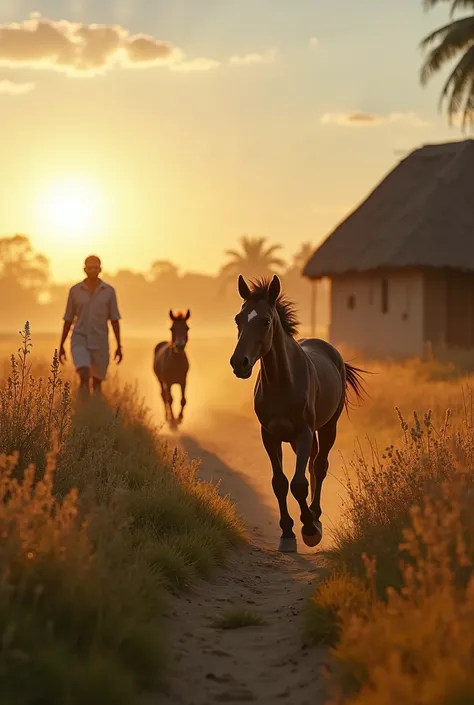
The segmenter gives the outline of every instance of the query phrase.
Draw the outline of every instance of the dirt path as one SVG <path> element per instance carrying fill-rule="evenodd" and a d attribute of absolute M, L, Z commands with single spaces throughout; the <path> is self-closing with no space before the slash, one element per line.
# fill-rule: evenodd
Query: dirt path
<path fill-rule="evenodd" d="M 316 555 L 299 542 L 299 555 L 281 555 L 276 550 L 279 528 L 268 463 L 262 447 L 257 424 L 253 420 L 220 413 L 218 427 L 211 415 L 205 423 L 190 424 L 173 440 L 192 456 L 202 458 L 201 477 L 207 480 L 221 480 L 221 493 L 230 495 L 247 525 L 252 541 L 251 545 L 234 553 L 227 566 L 213 581 L 200 583 L 186 596 L 172 600 L 169 622 L 173 655 L 168 694 L 160 697 L 160 705 L 209 705 L 214 702 L 238 703 L 253 702 L 265 704 L 318 705 L 324 703 L 324 683 L 321 671 L 326 652 L 305 646 L 302 640 L 302 610 L 320 574 Z M 241 607 L 261 616 L 266 624 L 230 630 L 216 629 L 211 622 L 229 607 Z M 294 502 L 289 504 L 299 534 L 299 513 Z"/>

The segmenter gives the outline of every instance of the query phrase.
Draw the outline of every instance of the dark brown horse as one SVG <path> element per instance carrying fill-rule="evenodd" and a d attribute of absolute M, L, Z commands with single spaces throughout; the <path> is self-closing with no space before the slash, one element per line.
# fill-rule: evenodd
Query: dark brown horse
<path fill-rule="evenodd" d="M 170 309 L 169 314 L 172 321 L 171 332 L 171 342 L 162 341 L 155 348 L 154 353 L 153 368 L 161 386 L 161 393 L 165 408 L 165 417 L 172 429 L 182 422 L 184 409 L 186 402 L 186 384 L 189 362 L 185 350 L 188 339 L 189 327 L 187 323 L 190 317 L 190 310 L 184 316 L 181 312 L 176 315 Z M 172 408 L 173 400 L 170 388 L 177 383 L 181 388 L 181 410 L 178 418 L 174 417 Z"/>
<path fill-rule="evenodd" d="M 256 362 L 260 359 L 260 368 L 254 391 L 254 408 L 261 425 L 262 441 L 271 462 L 273 473 L 272 485 L 279 505 L 281 534 L 279 550 L 285 552 L 297 551 L 294 524 L 286 506 L 289 486 L 300 507 L 303 541 L 308 546 L 315 547 L 322 540 L 321 507 L 321 489 L 328 470 L 328 455 L 335 442 L 338 420 L 347 403 L 347 392 L 349 386 L 359 399 L 363 397 L 361 378 L 362 371 L 344 362 L 339 352 L 327 342 L 314 338 L 295 340 L 297 321 L 294 306 L 281 295 L 281 285 L 278 277 L 253 283 L 251 289 L 240 274 L 238 281 L 238 290 L 244 302 L 235 319 L 238 327 L 238 341 L 230 362 L 235 375 L 240 378 L 248 379 Z M 296 469 L 290 485 L 283 471 L 282 442 L 290 443 L 296 455 Z M 308 482 L 306 475 L 308 460 L 311 486 L 311 501 L 308 507 Z"/>

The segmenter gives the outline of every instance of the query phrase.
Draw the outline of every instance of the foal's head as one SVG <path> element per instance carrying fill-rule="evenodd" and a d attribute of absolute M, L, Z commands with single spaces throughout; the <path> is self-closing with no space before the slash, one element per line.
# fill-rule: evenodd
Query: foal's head
<path fill-rule="evenodd" d="M 185 347 L 188 339 L 188 335 L 189 327 L 187 323 L 190 317 L 190 313 L 189 308 L 185 316 L 181 313 L 174 315 L 172 310 L 170 308 L 169 315 L 173 323 L 170 329 L 172 334 L 172 348 L 178 352 L 184 352 Z"/>
<path fill-rule="evenodd" d="M 235 318 L 238 329 L 238 341 L 230 362 L 235 375 L 240 378 L 248 379 L 256 362 L 271 350 L 273 343 L 273 338 L 276 325 L 281 325 L 285 333 L 292 336 L 296 333 L 297 319 L 291 303 L 280 296 L 281 284 L 279 279 L 275 274 L 271 281 L 263 279 L 253 284 L 251 289 L 247 284 L 241 274 L 238 280 L 238 291 L 244 302 L 240 311 Z"/>

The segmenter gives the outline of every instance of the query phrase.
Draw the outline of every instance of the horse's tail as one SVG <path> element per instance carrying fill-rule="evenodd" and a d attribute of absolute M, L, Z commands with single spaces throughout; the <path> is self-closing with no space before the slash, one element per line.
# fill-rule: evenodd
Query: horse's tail
<path fill-rule="evenodd" d="M 344 405 L 348 414 L 351 406 L 348 391 L 352 391 L 357 399 L 361 402 L 368 394 L 363 383 L 363 375 L 367 374 L 371 374 L 369 371 L 358 368 L 348 363 L 344 363 L 346 380 L 346 391 Z"/>

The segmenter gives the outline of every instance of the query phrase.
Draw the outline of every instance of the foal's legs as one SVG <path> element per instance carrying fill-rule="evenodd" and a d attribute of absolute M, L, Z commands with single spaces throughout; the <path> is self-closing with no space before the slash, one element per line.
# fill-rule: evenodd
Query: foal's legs
<path fill-rule="evenodd" d="M 321 505 L 321 491 L 323 482 L 327 474 L 329 465 L 328 460 L 329 453 L 335 443 L 337 430 L 337 425 L 339 414 L 336 414 L 329 422 L 318 431 L 319 441 L 319 453 L 316 458 L 314 466 L 316 481 L 316 486 L 314 495 L 310 507 L 315 519 L 319 521 L 322 512 Z"/>
<path fill-rule="evenodd" d="M 187 401 L 185 396 L 186 384 L 186 380 L 184 380 L 184 382 L 180 385 L 181 387 L 181 410 L 179 416 L 179 422 L 182 422 L 183 418 L 184 408 L 186 405 Z"/>
<path fill-rule="evenodd" d="M 280 513 L 280 526 L 282 530 L 279 546 L 279 551 L 284 552 L 296 552 L 296 539 L 293 529 L 294 523 L 288 511 L 287 502 L 287 498 L 289 486 L 289 482 L 283 471 L 282 462 L 282 444 L 278 441 L 261 426 L 261 433 L 263 444 L 271 462 L 273 474 L 272 482 L 272 486 L 279 505 Z"/>
<path fill-rule="evenodd" d="M 176 424 L 176 420 L 173 413 L 173 407 L 172 409 L 173 401 L 173 397 L 171 393 L 171 385 L 167 385 L 167 397 L 169 409 L 169 422 L 171 426 L 175 426 Z"/>
<path fill-rule="evenodd" d="M 295 473 L 290 485 L 292 493 L 299 505 L 301 512 L 300 517 L 302 524 L 302 538 L 306 545 L 313 547 L 320 542 L 322 533 L 319 524 L 315 524 L 313 514 L 308 506 L 307 501 L 309 485 L 306 475 L 306 468 L 314 446 L 314 430 L 308 426 L 301 433 L 292 446 L 296 454 L 296 466 Z"/>
<path fill-rule="evenodd" d="M 159 382 L 161 383 L 161 395 L 163 400 L 165 411 L 165 419 L 169 421 L 169 393 L 167 385 L 163 382 Z"/>

